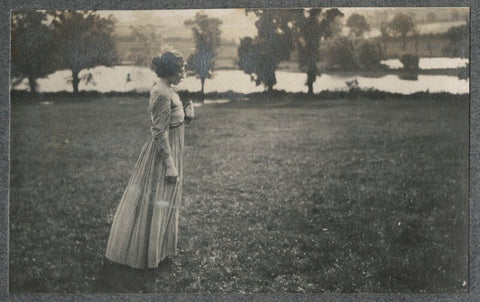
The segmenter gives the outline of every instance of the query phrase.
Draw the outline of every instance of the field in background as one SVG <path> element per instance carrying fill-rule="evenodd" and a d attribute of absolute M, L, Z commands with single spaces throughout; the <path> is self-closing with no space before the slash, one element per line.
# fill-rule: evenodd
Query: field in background
<path fill-rule="evenodd" d="M 187 292 L 204 293 L 233 292 L 237 293 L 338 292 L 459 292 L 467 290 L 468 184 L 468 100 L 370 99 L 345 100 L 295 99 L 287 97 L 204 105 L 197 108 L 197 120 L 186 127 L 184 198 L 180 221 L 179 254 L 157 270 L 124 269 L 108 263 L 103 256 L 113 215 L 148 132 L 147 97 L 105 97 L 85 98 L 76 103 L 60 97 L 49 99 L 54 105 L 44 106 L 13 98 L 11 112 L 10 267 L 10 292 Z"/>

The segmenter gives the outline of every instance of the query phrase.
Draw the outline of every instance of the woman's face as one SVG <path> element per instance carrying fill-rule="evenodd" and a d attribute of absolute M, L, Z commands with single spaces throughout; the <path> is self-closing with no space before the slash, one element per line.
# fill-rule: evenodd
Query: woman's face
<path fill-rule="evenodd" d="M 181 70 L 177 73 L 169 77 L 169 83 L 174 85 L 178 85 L 184 77 L 185 73 L 185 65 L 183 65 Z"/>

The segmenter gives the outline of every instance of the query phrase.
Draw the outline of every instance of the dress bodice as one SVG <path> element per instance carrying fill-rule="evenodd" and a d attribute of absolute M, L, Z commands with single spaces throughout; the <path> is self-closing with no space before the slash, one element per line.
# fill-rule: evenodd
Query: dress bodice
<path fill-rule="evenodd" d="M 184 119 L 184 114 L 183 105 L 178 95 L 161 77 L 152 89 L 150 93 L 150 100 L 149 105 L 151 116 L 152 123 L 158 118 L 166 120 L 168 125 L 174 125 L 183 123 Z M 165 106 L 167 106 L 170 105 L 170 111 L 166 110 Z M 158 110 L 163 109 L 165 110 Z"/>
<path fill-rule="evenodd" d="M 163 79 L 159 78 L 159 80 L 150 92 L 149 108 L 151 119 L 151 134 L 155 144 L 158 148 L 159 152 L 168 166 L 174 166 L 171 154 L 171 148 L 168 142 L 168 128 L 177 126 L 182 124 L 185 116 L 182 103 L 178 95 Z"/>

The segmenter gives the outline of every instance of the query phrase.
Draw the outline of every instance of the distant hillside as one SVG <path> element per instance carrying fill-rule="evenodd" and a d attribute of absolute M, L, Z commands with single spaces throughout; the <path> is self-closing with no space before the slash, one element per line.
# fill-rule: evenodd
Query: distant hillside
<path fill-rule="evenodd" d="M 340 9 L 347 12 L 341 21 L 344 25 L 349 15 L 355 12 L 363 14 L 371 26 L 369 37 L 375 38 L 380 36 L 379 25 L 382 21 L 388 21 L 396 14 L 400 12 L 408 14 L 416 20 L 419 36 L 415 38 L 409 38 L 407 45 L 407 52 L 415 53 L 422 57 L 444 57 L 443 49 L 450 43 L 442 34 L 452 27 L 465 24 L 465 19 L 468 15 L 468 10 L 460 8 L 452 9 L 445 9 L 437 8 L 433 9 L 389 8 L 368 9 L 362 8 Z M 183 26 L 183 21 L 174 19 L 174 15 L 160 20 L 150 19 L 153 23 L 156 31 L 161 38 L 159 52 L 175 49 L 187 57 L 194 52 L 194 44 L 191 30 Z M 227 34 L 233 32 L 234 27 L 238 25 L 239 29 L 247 26 L 246 22 L 235 23 L 224 19 L 224 25 L 228 32 L 222 32 L 222 40 L 216 63 L 216 69 L 226 69 L 237 68 L 237 54 L 240 34 Z M 134 44 L 129 37 L 131 31 L 130 26 L 137 23 L 133 22 L 127 23 L 117 23 L 115 38 L 120 59 L 125 65 L 130 50 Z M 403 52 L 400 41 L 396 39 L 390 39 L 384 43 L 385 58 L 399 58 Z M 295 51 L 291 57 L 290 62 L 282 62 L 279 69 L 298 71 Z M 348 35 L 349 30 L 345 25 L 341 34 Z M 328 40 L 321 43 L 323 49 L 327 46 Z"/>
<path fill-rule="evenodd" d="M 218 51 L 218 56 L 215 62 L 216 68 L 223 69 L 227 69 L 236 68 L 237 52 L 238 46 L 235 42 L 223 40 Z M 178 51 L 186 57 L 193 53 L 195 46 L 191 38 L 179 37 L 168 37 L 166 38 L 162 38 L 161 45 L 161 49 L 159 49 L 159 54 L 161 51 L 174 50 Z M 124 37 L 116 37 L 117 50 L 121 62 L 125 64 L 128 63 L 127 58 L 131 48 L 135 47 L 135 42 L 130 41 Z"/>

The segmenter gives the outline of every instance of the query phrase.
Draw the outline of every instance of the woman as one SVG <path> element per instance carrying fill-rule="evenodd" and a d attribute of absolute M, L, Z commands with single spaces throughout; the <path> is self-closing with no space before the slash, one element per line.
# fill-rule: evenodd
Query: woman
<path fill-rule="evenodd" d="M 153 268 L 158 267 L 159 263 L 167 257 L 176 254 L 179 211 L 180 202 L 182 194 L 182 152 L 184 141 L 184 120 L 187 121 L 182 103 L 177 93 L 172 89 L 171 85 L 176 85 L 183 79 L 184 71 L 184 59 L 179 53 L 168 52 L 159 57 L 155 57 L 152 62 L 156 73 L 159 77 L 157 82 L 150 92 L 149 107 L 151 122 L 151 134 L 143 148 L 116 212 L 112 225 L 106 249 L 106 257 L 114 262 L 121 263 L 136 268 Z M 189 100 L 189 110 L 193 105 Z"/>

